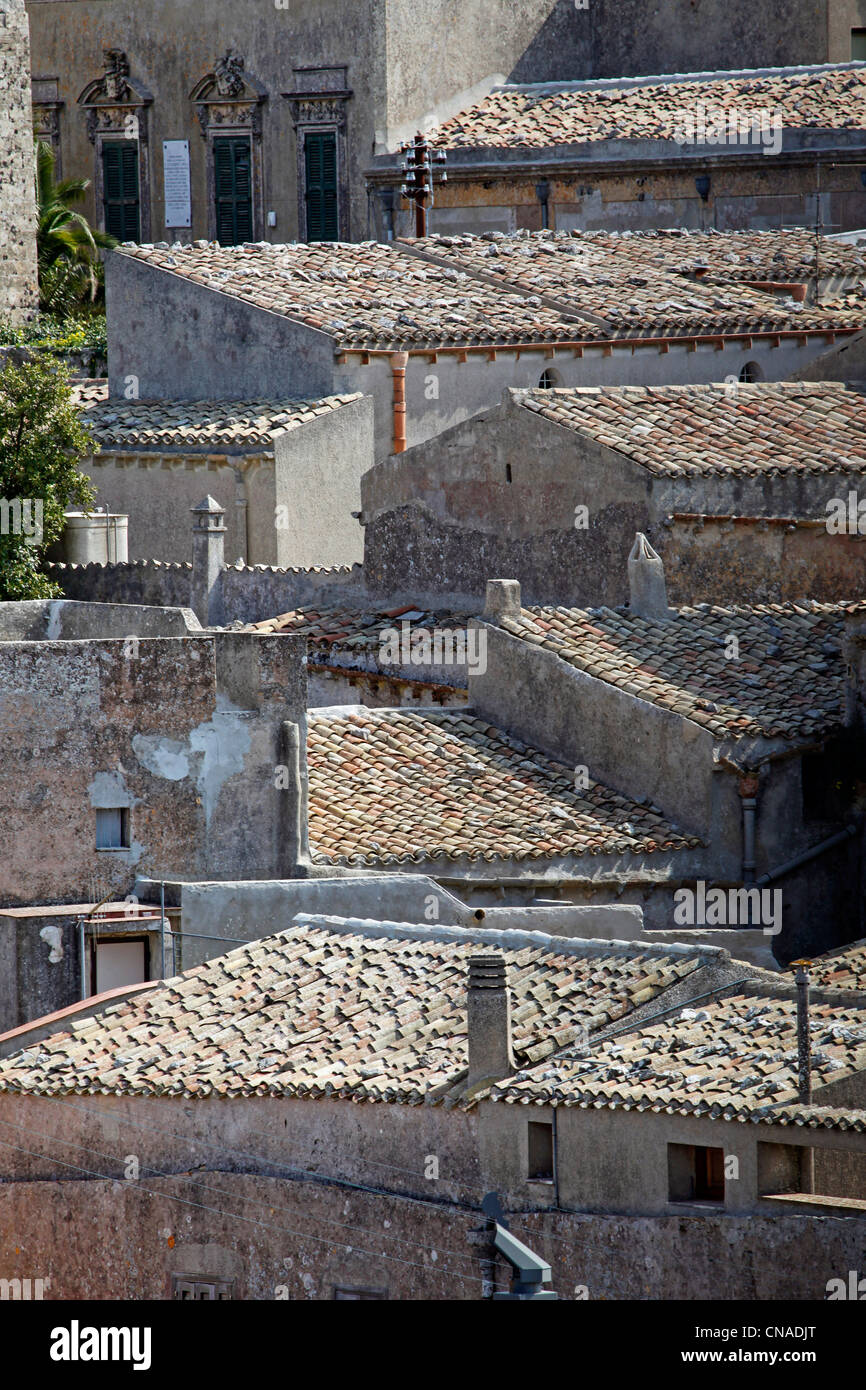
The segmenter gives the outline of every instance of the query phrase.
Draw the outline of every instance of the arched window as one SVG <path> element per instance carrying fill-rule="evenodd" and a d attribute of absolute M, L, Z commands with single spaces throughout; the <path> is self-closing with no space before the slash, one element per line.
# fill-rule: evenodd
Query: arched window
<path fill-rule="evenodd" d="M 560 378 L 558 373 L 552 369 L 545 369 L 542 374 L 538 384 L 539 388 L 544 390 L 557 388 L 560 384 Z"/>
<path fill-rule="evenodd" d="M 762 381 L 765 379 L 765 374 L 763 369 L 759 363 L 753 361 L 745 363 L 739 374 L 739 382 L 750 383 Z"/>

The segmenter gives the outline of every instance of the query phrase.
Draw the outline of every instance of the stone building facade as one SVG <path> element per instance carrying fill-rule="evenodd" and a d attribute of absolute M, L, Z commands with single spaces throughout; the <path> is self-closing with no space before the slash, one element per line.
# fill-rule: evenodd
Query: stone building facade
<path fill-rule="evenodd" d="M 863 0 L 764 5 L 758 18 L 747 0 L 695 10 L 688 0 L 665 0 L 648 15 L 643 0 L 595 0 L 588 6 L 565 0 L 496 0 L 494 19 L 483 0 L 381 0 L 361 6 L 351 0 L 310 0 L 302 6 L 279 3 L 262 6 L 249 26 L 225 0 L 209 0 L 205 7 L 171 6 L 172 44 L 165 44 L 164 9 L 152 0 L 132 5 L 129 0 L 30 0 L 36 125 L 60 156 L 65 173 L 92 179 L 87 214 L 105 221 L 106 167 L 123 163 L 130 223 L 143 241 L 167 234 L 163 141 L 180 141 L 181 178 L 190 177 L 191 218 L 172 213 L 171 240 L 222 233 L 240 240 L 363 239 L 382 218 L 369 204 L 363 175 L 370 158 L 395 148 L 417 128 L 444 121 L 504 81 L 528 83 L 751 66 L 849 61 L 853 31 L 866 22 Z M 216 185 L 224 178 L 232 185 L 220 209 Z"/>
<path fill-rule="evenodd" d="M 210 0 L 202 7 L 94 0 L 35 0 L 31 7 L 36 121 L 60 155 L 65 173 L 92 180 L 85 212 L 100 225 L 128 217 L 127 231 L 135 240 L 178 239 L 220 235 L 222 240 L 361 239 L 368 235 L 368 211 L 362 169 L 374 152 L 392 148 L 422 120 L 445 118 L 494 82 L 516 71 L 539 77 L 558 75 L 564 46 L 579 49 L 581 16 L 562 0 L 510 0 L 495 24 L 483 21 L 483 0 L 455 7 L 447 0 L 381 0 L 360 6 L 353 0 L 309 0 L 306 4 L 270 3 L 257 7 L 254 20 L 224 0 Z M 440 34 L 448 62 L 430 63 L 430 32 Z M 164 163 L 163 141 L 182 142 L 169 152 L 170 166 Z M 114 178 L 121 169 L 124 188 L 108 187 Z M 546 30 L 555 15 L 555 34 Z"/>
<path fill-rule="evenodd" d="M 862 63 L 712 72 L 701 62 L 699 71 L 647 77 L 549 83 L 505 84 L 428 133 L 431 141 L 447 158 L 447 182 L 436 190 L 428 228 L 439 234 L 556 230 L 640 230 L 677 227 L 695 230 L 776 229 L 798 225 L 847 231 L 863 227 L 866 199 L 860 177 L 864 143 L 866 73 Z M 398 155 L 373 158 L 367 172 L 375 205 L 383 210 L 381 234 L 414 235 L 413 205 L 385 192 L 399 189 L 402 176 Z"/>
<path fill-rule="evenodd" d="M 37 604 L 8 605 L 5 640 L 0 641 L 0 723 L 6 754 L 4 809 L 11 851 L 4 856 L 0 900 L 6 906 L 45 902 L 80 902 L 95 881 L 107 897 L 123 898 L 141 872 L 258 877 L 279 876 L 296 863 L 299 848 L 291 823 L 299 808 L 275 786 L 274 766 L 292 761 L 292 730 L 305 724 L 306 697 L 303 642 L 236 632 L 201 633 L 191 613 L 112 607 L 87 619 L 89 605 Z M 305 771 L 304 737 L 297 758 Z"/>
<path fill-rule="evenodd" d="M 35 237 L 36 217 L 33 177 L 32 130 L 28 98 L 30 76 L 28 19 L 22 0 L 4 0 L 0 12 L 0 317 L 19 324 L 32 316 L 37 304 L 36 245 Z"/>

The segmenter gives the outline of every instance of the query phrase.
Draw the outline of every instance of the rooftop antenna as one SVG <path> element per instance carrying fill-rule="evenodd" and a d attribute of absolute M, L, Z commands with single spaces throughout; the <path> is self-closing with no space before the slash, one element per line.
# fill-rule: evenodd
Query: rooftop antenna
<path fill-rule="evenodd" d="M 814 270 L 815 282 L 814 304 L 821 308 L 820 273 L 821 243 L 825 230 L 841 228 L 841 224 L 824 222 L 822 218 L 821 201 L 822 194 L 821 179 L 822 162 L 816 159 L 815 168 L 815 197 L 816 201 L 815 220 L 812 227 L 815 239 L 815 266 Z M 780 223 L 780 230 L 803 230 L 803 226 L 796 224 L 787 225 Z M 836 167 L 835 163 L 830 163 L 827 167 L 831 169 Z M 779 195 L 783 197 L 796 197 L 800 195 Z"/>

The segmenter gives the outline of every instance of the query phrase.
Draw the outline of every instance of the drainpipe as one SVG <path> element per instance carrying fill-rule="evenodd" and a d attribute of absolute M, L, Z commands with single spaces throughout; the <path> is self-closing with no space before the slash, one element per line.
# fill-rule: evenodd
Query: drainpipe
<path fill-rule="evenodd" d="M 803 1105 L 812 1105 L 811 1052 L 809 1025 L 809 1001 L 810 979 L 807 967 L 810 961 L 800 960 L 794 963 L 798 966 L 795 978 L 797 993 L 798 1088 L 799 1101 Z M 801 1167 L 801 1188 L 806 1193 L 814 1193 L 814 1149 L 810 1147 L 803 1151 Z"/>
<path fill-rule="evenodd" d="M 558 1160 L 558 1125 L 557 1121 L 558 1113 L 558 1107 L 554 1105 L 552 1109 L 552 1150 L 553 1172 L 555 1207 L 558 1211 L 560 1207 Z"/>
<path fill-rule="evenodd" d="M 160 970 L 160 979 L 166 979 L 165 968 L 166 961 L 165 950 L 165 929 L 166 925 L 165 918 L 165 885 L 163 880 L 160 884 L 160 955 L 161 959 Z"/>
<path fill-rule="evenodd" d="M 823 854 L 858 833 L 857 825 L 850 824 L 841 831 L 836 833 L 781 865 L 777 868 L 762 875 L 756 881 L 757 886 L 764 886 L 782 877 Z"/>
<path fill-rule="evenodd" d="M 408 363 L 408 352 L 397 352 L 390 355 L 393 381 L 393 454 L 405 452 L 407 442 L 406 435 L 406 405 L 405 386 L 406 370 Z"/>
<path fill-rule="evenodd" d="M 757 774 L 744 774 L 738 780 L 738 792 L 742 801 L 743 831 L 743 845 L 742 876 L 744 884 L 754 883 L 754 871 L 756 867 L 756 850 L 755 843 L 757 794 L 759 781 Z"/>
<path fill-rule="evenodd" d="M 80 960 L 80 998 L 84 1001 L 89 995 L 87 976 L 86 945 L 84 916 L 80 915 L 77 922 L 78 932 L 78 940 Z"/>

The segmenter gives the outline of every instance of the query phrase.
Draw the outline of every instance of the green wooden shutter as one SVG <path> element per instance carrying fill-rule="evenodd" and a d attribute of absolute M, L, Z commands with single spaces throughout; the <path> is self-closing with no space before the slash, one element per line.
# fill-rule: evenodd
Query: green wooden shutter
<path fill-rule="evenodd" d="M 321 133 L 308 133 L 304 139 L 307 241 L 337 241 L 339 234 L 336 133 Z"/>
<path fill-rule="evenodd" d="M 102 147 L 103 171 L 103 197 L 105 230 L 120 241 L 140 241 L 139 154 L 137 141 L 105 142 Z"/>
<path fill-rule="evenodd" d="M 252 239 L 252 186 L 250 141 L 244 137 L 219 137 L 213 143 L 216 225 L 217 240 L 223 245 L 236 245 Z"/>

